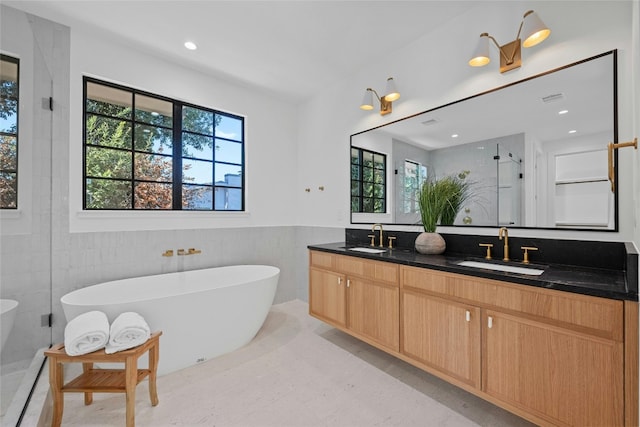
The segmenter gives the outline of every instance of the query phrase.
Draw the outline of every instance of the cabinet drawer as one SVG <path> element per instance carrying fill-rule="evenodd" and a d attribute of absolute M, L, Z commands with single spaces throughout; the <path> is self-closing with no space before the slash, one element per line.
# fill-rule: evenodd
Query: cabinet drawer
<path fill-rule="evenodd" d="M 328 269 L 333 269 L 334 267 L 333 262 L 334 256 L 330 253 L 314 251 L 309 251 L 309 261 L 311 266 L 313 266 Z"/>
<path fill-rule="evenodd" d="M 411 267 L 401 267 L 401 286 L 420 290 L 466 301 L 482 307 L 504 309 L 525 314 L 539 320 L 565 327 L 570 327 L 577 331 L 619 341 L 623 339 L 623 303 L 620 301 L 528 286 L 470 276 Z"/>
<path fill-rule="evenodd" d="M 376 281 L 398 286 L 398 266 L 394 264 L 376 261 L 371 261 L 354 257 L 336 255 L 335 258 L 336 265 L 335 266 L 337 270 L 348 275 L 359 276 L 363 278 L 371 279 Z"/>

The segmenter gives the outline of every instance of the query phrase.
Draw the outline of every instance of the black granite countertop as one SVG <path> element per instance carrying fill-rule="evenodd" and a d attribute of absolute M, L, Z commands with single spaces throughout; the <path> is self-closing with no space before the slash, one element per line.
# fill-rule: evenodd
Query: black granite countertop
<path fill-rule="evenodd" d="M 517 261 L 504 262 L 497 260 L 486 260 L 480 257 L 474 257 L 457 254 L 431 255 L 422 255 L 411 249 L 388 249 L 382 253 L 367 253 L 350 250 L 355 245 L 348 245 L 342 242 L 325 244 L 309 245 L 309 249 L 399 264 L 473 276 L 544 288 L 612 299 L 638 301 L 637 291 L 629 289 L 626 272 L 622 270 L 616 270 L 557 264 L 531 264 L 525 265 Z M 468 260 L 521 267 L 545 269 L 543 273 L 537 276 L 507 272 L 497 271 L 481 268 L 461 266 L 457 263 Z"/>

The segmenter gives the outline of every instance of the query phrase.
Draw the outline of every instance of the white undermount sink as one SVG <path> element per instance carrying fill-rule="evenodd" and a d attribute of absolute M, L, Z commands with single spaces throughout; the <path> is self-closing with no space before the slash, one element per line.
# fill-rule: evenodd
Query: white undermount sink
<path fill-rule="evenodd" d="M 353 248 L 348 248 L 348 250 L 352 251 L 368 253 L 375 254 L 383 253 L 387 251 L 386 249 L 381 249 L 365 247 L 355 247 Z"/>
<path fill-rule="evenodd" d="M 541 269 L 520 267 L 507 265 L 487 263 L 483 262 L 473 261 L 463 261 L 458 263 L 458 265 L 467 267 L 471 267 L 506 272 L 528 275 L 533 275 L 537 276 L 542 274 L 545 271 Z"/>

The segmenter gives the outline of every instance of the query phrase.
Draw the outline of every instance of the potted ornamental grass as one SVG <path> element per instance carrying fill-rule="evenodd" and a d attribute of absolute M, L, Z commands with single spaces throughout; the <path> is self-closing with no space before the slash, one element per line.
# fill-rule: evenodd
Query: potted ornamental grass
<path fill-rule="evenodd" d="M 456 217 L 464 203 L 472 197 L 472 183 L 465 179 L 470 171 L 464 171 L 458 174 L 446 176 L 438 179 L 424 181 L 418 195 L 418 203 L 422 225 L 425 231 L 416 237 L 415 250 L 423 254 L 442 254 L 446 248 L 445 240 L 436 231 L 437 225 L 453 225 Z"/>

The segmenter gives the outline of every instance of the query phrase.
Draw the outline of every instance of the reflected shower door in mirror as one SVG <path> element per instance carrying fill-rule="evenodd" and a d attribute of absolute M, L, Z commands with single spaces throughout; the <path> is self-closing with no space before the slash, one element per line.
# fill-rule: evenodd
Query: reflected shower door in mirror
<path fill-rule="evenodd" d="M 381 222 L 406 225 L 421 224 L 416 202 L 417 193 L 423 180 L 461 174 L 472 183 L 472 196 L 461 209 L 453 226 L 506 226 L 530 228 L 555 228 L 589 230 L 616 230 L 617 194 L 611 192 L 607 182 L 607 143 L 617 139 L 616 51 L 614 50 L 502 87 L 476 95 L 351 136 L 351 148 L 376 151 L 387 156 L 387 178 L 386 212 L 366 215 L 352 210 L 351 223 L 368 223 Z"/>

